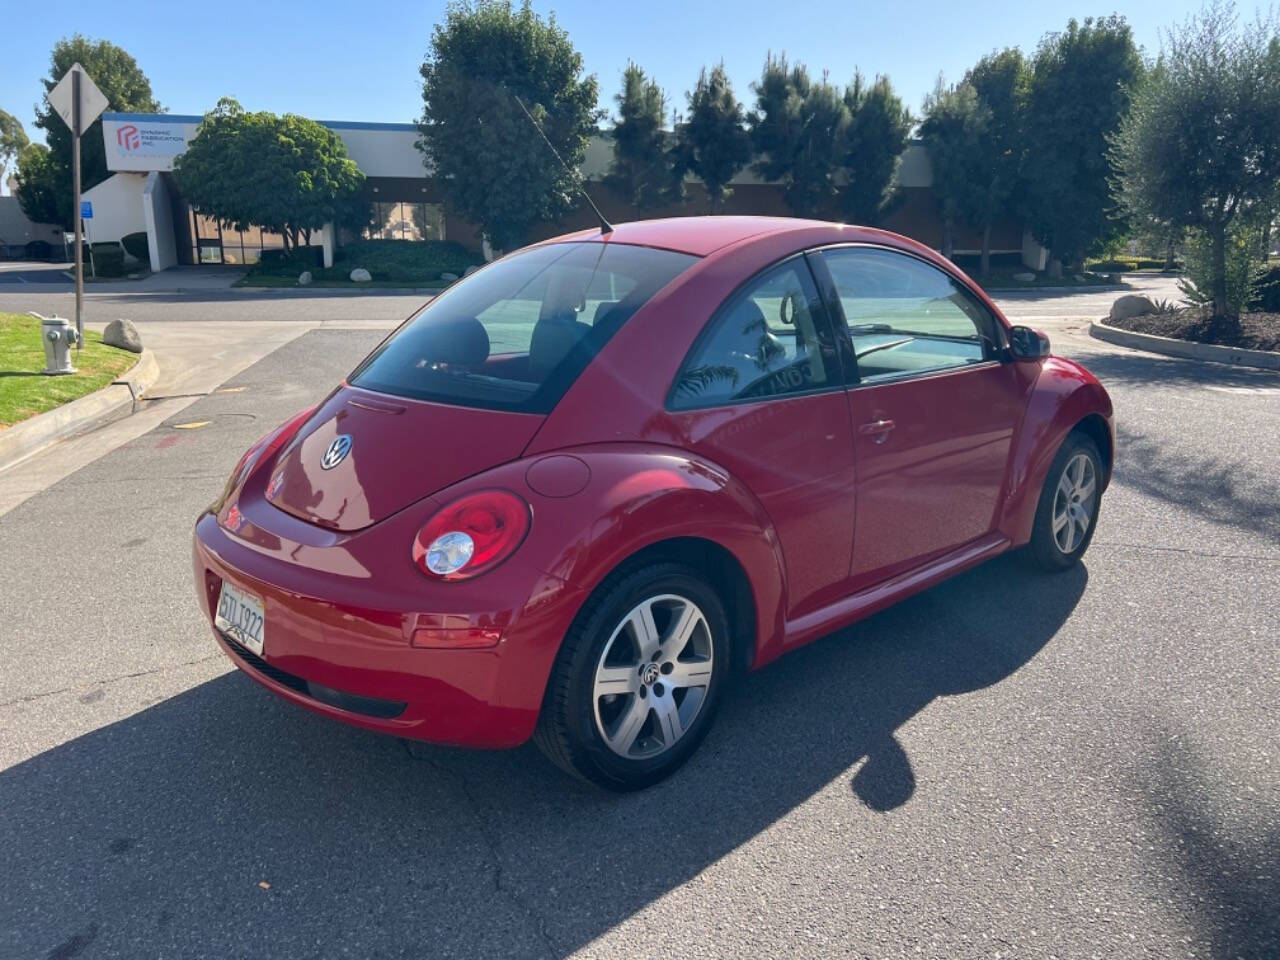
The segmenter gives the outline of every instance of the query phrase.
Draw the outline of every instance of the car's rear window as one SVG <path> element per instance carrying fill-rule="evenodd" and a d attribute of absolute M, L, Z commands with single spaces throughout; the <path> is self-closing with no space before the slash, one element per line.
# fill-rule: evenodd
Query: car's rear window
<path fill-rule="evenodd" d="M 548 413 L 582 370 L 630 316 L 698 258 L 686 254 L 632 245 L 591 242 L 554 244 L 511 255 L 462 280 L 432 302 L 368 358 L 351 377 L 352 384 L 380 392 L 459 405 Z"/>

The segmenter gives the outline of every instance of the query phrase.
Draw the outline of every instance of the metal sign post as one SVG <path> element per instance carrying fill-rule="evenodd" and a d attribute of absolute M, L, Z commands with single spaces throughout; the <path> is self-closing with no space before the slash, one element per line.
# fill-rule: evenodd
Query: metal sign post
<path fill-rule="evenodd" d="M 108 105 L 107 99 L 96 86 L 79 63 L 75 63 L 47 95 L 47 100 L 71 130 L 73 138 L 73 202 L 75 254 L 76 304 L 75 318 L 77 335 L 77 350 L 83 341 L 83 225 L 81 215 L 81 156 L 80 141 L 84 128 L 92 124 Z"/>
<path fill-rule="evenodd" d="M 75 242 L 75 320 L 77 336 L 77 355 L 83 341 L 83 222 L 80 215 L 81 191 L 81 116 L 82 112 L 81 95 L 81 71 L 73 68 L 71 72 L 72 86 L 72 122 L 71 127 L 73 138 L 73 203 Z"/>

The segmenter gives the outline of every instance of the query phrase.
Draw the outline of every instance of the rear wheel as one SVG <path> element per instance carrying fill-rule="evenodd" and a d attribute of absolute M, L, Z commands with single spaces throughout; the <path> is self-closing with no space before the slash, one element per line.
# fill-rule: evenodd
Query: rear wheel
<path fill-rule="evenodd" d="M 719 596 L 690 567 L 662 561 L 606 580 L 583 608 L 565 640 L 553 668 L 535 738 L 542 751 L 564 770 L 613 790 L 635 790 L 652 784 L 671 774 L 692 754 L 709 728 L 729 669 L 727 622 Z"/>
<path fill-rule="evenodd" d="M 1072 433 L 1064 441 L 1049 470 L 1041 495 L 1027 554 L 1038 566 L 1051 571 L 1064 570 L 1076 563 L 1088 548 L 1096 527 L 1101 496 L 1102 466 L 1098 450 L 1091 438 L 1079 433 Z"/>

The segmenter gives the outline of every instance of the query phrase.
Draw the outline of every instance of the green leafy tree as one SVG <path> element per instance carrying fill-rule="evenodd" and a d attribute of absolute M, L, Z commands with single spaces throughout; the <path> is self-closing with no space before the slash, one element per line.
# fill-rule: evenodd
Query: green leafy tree
<path fill-rule="evenodd" d="M 1123 16 L 1069 21 L 1066 31 L 1045 36 L 1031 61 L 1026 102 L 1024 183 L 1026 190 L 1026 209 L 1033 232 L 1063 262 L 1074 266 L 1104 243 L 1119 226 L 1112 217 L 1109 188 L 1108 142 L 1128 110 L 1131 91 L 1144 69 L 1129 26 Z"/>
<path fill-rule="evenodd" d="M 925 101 L 925 116 L 920 129 L 921 138 L 928 153 L 932 172 L 933 190 L 941 205 L 944 232 L 942 254 L 950 259 L 954 249 L 954 230 L 959 222 L 975 225 L 985 213 L 989 202 L 984 150 L 991 124 L 991 111 L 981 103 L 974 88 L 967 83 L 945 88 L 940 78 L 934 91 Z"/>
<path fill-rule="evenodd" d="M 892 202 L 894 177 L 900 157 L 907 145 L 914 122 L 910 112 L 893 90 L 889 78 L 877 75 L 870 84 L 860 72 L 855 72 L 853 80 L 845 89 L 844 101 L 849 117 L 844 139 L 844 164 L 847 182 L 841 191 L 846 216 L 853 222 L 871 225 L 878 224 Z"/>
<path fill-rule="evenodd" d="M 981 157 L 977 166 L 979 178 L 976 206 L 970 212 L 971 223 L 982 234 L 980 274 L 989 275 L 992 226 L 997 220 L 1013 212 L 1020 189 L 1023 160 L 1023 107 L 1027 77 L 1026 61 L 1018 48 L 1009 48 L 983 57 L 966 74 L 964 82 L 974 90 L 979 103 L 987 112 L 986 133 L 979 146 Z"/>
<path fill-rule="evenodd" d="M 6 171 L 10 163 L 16 160 L 20 153 L 29 145 L 29 139 L 21 122 L 16 117 L 0 108 L 0 185 L 4 180 Z"/>
<path fill-rule="evenodd" d="M 77 34 L 56 43 L 51 54 L 49 75 L 42 80 L 47 93 L 58 83 L 75 62 L 79 62 L 108 101 L 107 110 L 122 112 L 159 112 L 162 108 L 152 95 L 150 83 L 132 56 L 121 48 L 107 41 L 94 41 Z M 72 132 L 46 101 L 37 111 L 35 125 L 45 131 L 49 152 L 47 161 L 19 176 L 19 200 L 25 213 L 33 220 L 57 223 L 70 230 L 73 225 Z M 111 176 L 106 165 L 101 123 L 99 118 L 82 134 L 81 149 L 82 189 L 87 190 Z"/>
<path fill-rule="evenodd" d="M 615 146 L 613 159 L 607 181 L 611 187 L 626 196 L 632 205 L 641 208 L 657 207 L 668 199 L 672 184 L 672 171 L 666 134 L 663 128 L 666 109 L 666 98 L 659 86 L 635 63 L 629 62 L 623 76 L 623 89 L 615 98 L 619 108 L 619 117 L 611 133 Z"/>
<path fill-rule="evenodd" d="M 577 171 L 601 113 L 597 108 L 597 82 L 593 75 L 583 76 L 583 60 L 553 16 L 543 21 L 526 1 L 516 9 L 508 0 L 466 0 L 450 5 L 444 22 L 437 25 L 422 69 L 424 108 L 419 146 L 450 202 L 463 216 L 480 225 L 492 247 L 506 250 L 523 244 L 535 222 L 560 218 L 578 205 L 581 176 Z M 565 169 L 523 113 L 522 101 L 569 169 Z"/>
<path fill-rule="evenodd" d="M 61 182 L 58 172 L 54 167 L 49 148 L 43 143 L 31 143 L 19 153 L 16 167 L 17 195 L 20 206 L 26 216 L 33 222 L 60 224 L 59 193 Z"/>
<path fill-rule="evenodd" d="M 836 194 L 838 177 L 842 164 L 842 148 L 849 116 L 839 91 L 825 80 L 814 83 L 803 63 L 789 68 L 785 56 L 775 58 L 771 55 L 767 58 L 760 80 L 753 84 L 758 104 L 748 117 L 753 147 L 757 157 L 754 167 L 763 178 L 783 183 L 786 202 L 796 214 L 806 216 L 821 214 Z"/>
<path fill-rule="evenodd" d="M 694 90 L 688 93 L 688 112 L 686 120 L 678 129 L 676 173 L 682 177 L 685 172 L 691 172 L 703 182 L 706 188 L 711 213 L 718 212 L 732 192 L 729 183 L 751 160 L 750 136 L 745 128 L 744 108 L 735 96 L 724 66 L 721 62 L 709 72 L 703 67 Z"/>
<path fill-rule="evenodd" d="M 1193 280 L 1211 302 L 1215 319 L 1232 327 L 1249 296 L 1238 278 L 1249 275 L 1243 261 L 1261 254 L 1261 235 L 1274 214 L 1280 173 L 1280 44 L 1276 19 L 1260 19 L 1241 27 L 1231 3 L 1215 3 L 1168 33 L 1162 57 L 1137 90 L 1130 113 L 1114 139 L 1117 197 L 1130 216 L 1194 232 L 1187 259 L 1204 267 Z M 1240 239 L 1251 233 L 1259 239 L 1251 244 Z"/>
<path fill-rule="evenodd" d="M 196 135 L 174 166 L 174 176 L 184 197 L 202 213 L 241 231 L 256 226 L 281 234 L 287 251 L 310 239 L 310 232 L 330 222 L 345 223 L 364 211 L 359 199 L 364 177 L 346 151 L 345 144 L 335 132 L 314 121 L 293 114 L 247 113 L 234 99 L 224 98 L 202 121 Z"/>

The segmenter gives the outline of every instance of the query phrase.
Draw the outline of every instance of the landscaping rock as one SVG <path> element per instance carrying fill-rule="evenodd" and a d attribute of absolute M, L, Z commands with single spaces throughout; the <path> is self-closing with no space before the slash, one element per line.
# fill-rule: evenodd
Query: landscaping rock
<path fill-rule="evenodd" d="M 366 269 L 357 267 L 352 270 L 350 274 L 350 281 L 359 283 L 370 282 L 372 279 L 370 272 Z"/>
<path fill-rule="evenodd" d="M 1036 278 L 1035 274 L 1031 272 L 1024 272 L 1020 273 L 1012 274 L 1012 279 L 1019 282 L 1033 282 Z"/>
<path fill-rule="evenodd" d="M 463 277 L 468 276 L 480 269 L 481 268 L 477 265 L 474 264 L 467 267 L 464 272 Z"/>
<path fill-rule="evenodd" d="M 300 287 L 310 285 L 313 281 L 313 274 L 309 271 L 303 271 L 299 276 L 297 281 Z"/>
<path fill-rule="evenodd" d="M 1113 304 L 1109 315 L 1111 320 L 1122 320 L 1132 317 L 1155 313 L 1157 309 L 1154 303 L 1146 296 L 1129 294 L 1119 297 Z"/>
<path fill-rule="evenodd" d="M 141 338 L 139 333 L 135 326 L 127 319 L 118 319 L 108 324 L 103 334 L 103 343 L 115 347 L 136 353 L 141 353 L 143 349 Z"/>
<path fill-rule="evenodd" d="M 440 280 L 447 282 L 453 282 L 459 279 L 458 275 L 456 273 L 448 272 L 444 272 L 440 274 Z"/>

